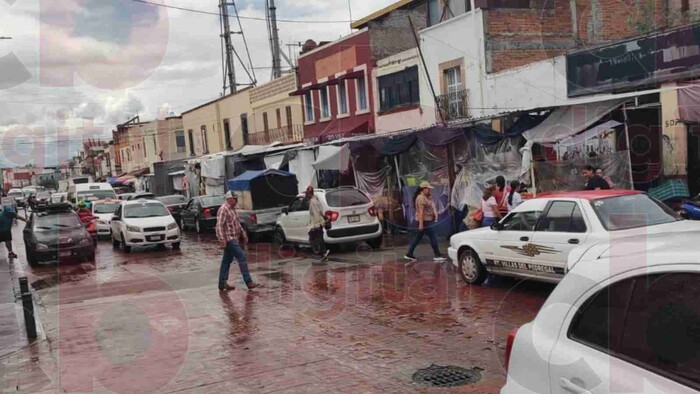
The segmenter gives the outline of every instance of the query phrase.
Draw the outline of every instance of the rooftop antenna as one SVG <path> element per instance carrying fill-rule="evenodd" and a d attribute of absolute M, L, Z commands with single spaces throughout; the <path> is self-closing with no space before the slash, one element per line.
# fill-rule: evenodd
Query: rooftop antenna
<path fill-rule="evenodd" d="M 253 86 L 257 83 L 250 53 L 240 20 L 237 8 L 234 0 L 219 0 L 220 16 L 220 23 L 222 55 L 223 85 L 223 95 L 227 95 L 227 91 L 232 94 L 237 92 L 239 86 Z M 247 55 L 247 62 L 244 62 L 233 45 L 232 38 L 232 34 L 237 34 L 241 35 Z M 235 62 L 236 58 L 249 78 L 250 83 L 238 83 L 236 77 Z M 229 14 L 229 6 L 233 7 L 238 25 L 239 30 L 232 32 L 230 27 Z"/>

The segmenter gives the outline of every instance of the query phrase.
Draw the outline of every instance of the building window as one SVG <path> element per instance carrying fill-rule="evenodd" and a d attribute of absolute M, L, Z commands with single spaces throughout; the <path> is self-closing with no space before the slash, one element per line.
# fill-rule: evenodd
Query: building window
<path fill-rule="evenodd" d="M 209 154 L 208 145 L 207 130 L 205 125 L 202 125 L 201 128 L 201 137 L 203 146 L 203 150 L 204 154 Z"/>
<path fill-rule="evenodd" d="M 337 94 L 338 106 L 338 114 L 348 114 L 348 105 L 347 90 L 346 81 L 342 80 L 337 86 L 337 91 L 336 89 Z"/>
<path fill-rule="evenodd" d="M 418 66 L 413 66 L 402 71 L 387 75 L 378 78 L 378 84 L 380 103 L 380 111 L 385 112 L 401 106 L 411 105 L 419 103 Z"/>
<path fill-rule="evenodd" d="M 186 146 L 185 141 L 184 131 L 176 131 L 175 134 L 176 149 L 177 153 L 184 153 L 186 148 L 184 147 Z"/>
<path fill-rule="evenodd" d="M 264 112 L 263 115 L 263 127 L 265 132 L 268 132 L 269 130 L 269 124 L 267 112 Z"/>
<path fill-rule="evenodd" d="M 440 23 L 467 12 L 471 10 L 471 0 L 428 0 L 428 26 L 432 26 Z M 527 9 L 529 6 L 529 0 L 504 0 L 500 1 L 496 0 L 498 4 L 503 3 L 500 7 L 517 8 L 523 8 L 520 4 L 524 3 L 528 4 Z"/>
<path fill-rule="evenodd" d="M 309 91 L 305 93 L 304 97 L 305 119 L 306 122 L 313 122 L 314 120 L 314 115 L 313 96 L 312 91 Z"/>
<path fill-rule="evenodd" d="M 293 118 L 292 117 L 292 110 L 291 106 L 286 106 L 285 110 L 286 114 L 286 117 L 287 127 L 291 129 L 292 127 Z"/>
<path fill-rule="evenodd" d="M 320 90 L 319 91 L 320 100 L 321 116 L 320 114 L 321 119 L 327 119 L 331 117 L 330 109 L 329 96 L 327 87 Z"/>
<path fill-rule="evenodd" d="M 446 89 L 446 106 L 441 109 L 446 112 L 450 119 L 457 119 L 466 117 L 467 113 L 465 103 L 466 97 L 461 76 L 461 66 L 449 68 L 444 70 L 444 81 Z"/>
<path fill-rule="evenodd" d="M 194 140 L 193 130 L 189 128 L 188 132 L 188 136 L 190 148 L 190 153 L 193 157 L 195 155 Z"/>
<path fill-rule="evenodd" d="M 247 119 L 247 113 L 246 115 L 245 113 L 240 115 L 241 123 L 241 129 L 244 145 L 248 145 L 248 139 L 249 131 Z"/>
<path fill-rule="evenodd" d="M 276 110 L 277 128 L 281 128 L 283 127 L 282 123 L 281 110 L 282 109 L 278 108 Z"/>
<path fill-rule="evenodd" d="M 225 147 L 227 150 L 232 148 L 231 141 L 230 130 L 229 119 L 224 119 L 223 122 L 223 127 L 225 142 Z"/>
<path fill-rule="evenodd" d="M 364 111 L 368 109 L 367 94 L 366 78 L 363 74 L 362 76 L 356 79 L 357 104 L 358 111 Z"/>

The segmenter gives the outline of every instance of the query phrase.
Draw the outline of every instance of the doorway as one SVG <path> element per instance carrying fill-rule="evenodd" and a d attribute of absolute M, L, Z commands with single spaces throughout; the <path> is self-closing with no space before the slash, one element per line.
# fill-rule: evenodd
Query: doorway
<path fill-rule="evenodd" d="M 694 197 L 700 194 L 700 125 L 688 125 L 687 150 L 687 178 L 690 195 Z"/>

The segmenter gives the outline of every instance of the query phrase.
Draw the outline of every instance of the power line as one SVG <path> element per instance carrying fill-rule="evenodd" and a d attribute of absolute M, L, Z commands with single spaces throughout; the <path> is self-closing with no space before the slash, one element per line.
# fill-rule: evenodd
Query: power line
<path fill-rule="evenodd" d="M 148 5 L 166 8 L 176 9 L 182 11 L 209 15 L 213 15 L 218 17 L 222 16 L 219 12 L 215 12 L 195 9 L 184 7 L 175 6 L 157 3 L 145 0 L 131 0 L 131 1 Z M 301 20 L 281 19 L 277 19 L 277 22 L 292 23 L 307 23 L 330 24 L 350 23 L 353 21 L 343 20 Z M 250 17 L 240 16 L 240 19 L 263 21 L 267 22 L 266 18 L 258 17 Z"/>

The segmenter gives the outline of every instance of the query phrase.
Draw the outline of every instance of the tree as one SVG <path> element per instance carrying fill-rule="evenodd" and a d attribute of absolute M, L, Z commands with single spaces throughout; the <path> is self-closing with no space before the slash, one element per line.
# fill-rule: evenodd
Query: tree
<path fill-rule="evenodd" d="M 59 182 L 54 179 L 43 179 L 38 182 L 38 186 L 41 186 L 47 189 L 59 190 Z"/>

